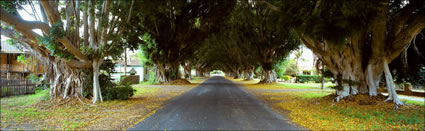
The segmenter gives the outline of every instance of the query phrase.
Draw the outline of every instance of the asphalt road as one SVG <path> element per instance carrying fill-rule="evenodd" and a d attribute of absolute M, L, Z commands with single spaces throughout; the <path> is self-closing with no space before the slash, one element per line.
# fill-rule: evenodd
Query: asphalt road
<path fill-rule="evenodd" d="M 199 86 L 184 94 L 174 99 L 162 109 L 128 130 L 212 130 L 297 130 L 296 126 L 290 124 L 289 120 L 283 117 L 270 109 L 252 95 L 246 92 L 237 85 L 226 79 L 218 75 L 207 80 Z"/>

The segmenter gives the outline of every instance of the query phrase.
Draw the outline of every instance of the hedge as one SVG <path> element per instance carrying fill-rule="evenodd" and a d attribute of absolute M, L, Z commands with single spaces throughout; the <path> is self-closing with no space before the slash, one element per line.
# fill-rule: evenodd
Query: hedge
<path fill-rule="evenodd" d="M 297 82 L 303 83 L 306 82 L 313 81 L 317 83 L 320 83 L 320 76 L 316 75 L 299 75 L 295 76 L 297 77 Z"/>

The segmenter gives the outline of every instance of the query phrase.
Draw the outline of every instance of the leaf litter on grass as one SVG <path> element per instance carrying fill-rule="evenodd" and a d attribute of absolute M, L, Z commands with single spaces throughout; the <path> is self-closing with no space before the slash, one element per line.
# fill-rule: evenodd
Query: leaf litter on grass
<path fill-rule="evenodd" d="M 394 104 L 389 102 L 383 102 L 387 98 L 384 96 L 370 97 L 367 95 L 359 95 L 348 97 L 337 103 L 333 101 L 336 96 L 328 92 L 309 91 L 303 92 L 264 92 L 264 90 L 255 90 L 260 88 L 269 89 L 268 85 L 250 85 L 247 89 L 258 97 L 262 99 L 275 110 L 279 112 L 285 111 L 290 112 L 289 117 L 293 122 L 310 129 L 315 130 L 367 130 L 425 130 L 425 106 L 407 105 L 403 106 L 398 110 L 394 110 Z"/>
<path fill-rule="evenodd" d="M 82 104 L 78 99 L 60 99 L 38 102 L 27 107 L 19 106 L 10 107 L 6 106 L 8 103 L 4 103 L 2 98 L 2 112 L 10 112 L 1 114 L 1 125 L 2 129 L 37 129 L 60 130 L 66 130 L 70 129 L 77 130 L 124 130 L 136 124 L 149 116 L 162 107 L 165 102 L 193 88 L 195 86 L 188 86 L 187 88 L 177 87 L 172 87 L 160 88 L 144 87 L 138 90 L 133 97 L 127 100 L 119 100 L 105 101 L 92 106 L 86 104 Z M 81 99 L 85 103 L 91 103 L 91 101 L 87 99 Z"/>

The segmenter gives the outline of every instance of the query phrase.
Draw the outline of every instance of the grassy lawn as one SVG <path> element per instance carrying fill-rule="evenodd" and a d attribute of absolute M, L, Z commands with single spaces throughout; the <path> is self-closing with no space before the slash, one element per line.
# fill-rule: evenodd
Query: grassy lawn
<path fill-rule="evenodd" d="M 267 84 L 263 86 L 261 86 L 261 89 L 320 89 L 321 83 L 274 83 L 272 84 Z M 252 88 L 258 87 L 254 84 L 256 84 L 261 80 L 257 79 L 248 81 L 246 81 L 242 79 L 236 79 L 229 77 L 224 77 L 236 83 L 237 83 L 241 84 L 247 87 L 254 87 Z M 328 83 L 325 83 L 325 88 L 327 88 L 336 85 L 328 81 Z"/>
<path fill-rule="evenodd" d="M 192 80 L 189 81 L 194 84 L 199 84 L 203 82 L 207 79 L 209 78 L 205 77 L 200 77 L 192 76 Z"/>
<path fill-rule="evenodd" d="M 169 91 L 164 88 L 142 87 L 144 88 L 134 88 L 136 91 L 134 96 L 127 100 L 118 100 L 106 101 L 93 105 L 87 105 L 92 101 L 85 99 L 82 100 L 88 104 L 83 104 L 79 101 L 75 99 L 72 100 L 66 99 L 49 100 L 48 95 L 48 90 L 40 91 L 33 95 L 14 96 L 12 97 L 1 98 L 1 126 L 2 130 L 7 129 L 15 129 L 19 130 L 24 129 L 31 129 L 62 130 L 66 130 L 70 129 L 75 130 L 99 130 L 126 129 L 148 117 L 162 107 L 162 103 L 193 88 L 185 88 Z"/>
<path fill-rule="evenodd" d="M 255 88 L 260 87 L 257 89 L 321 89 L 316 87 L 320 87 L 320 83 L 311 83 L 307 84 L 297 83 L 280 83 L 266 84 L 259 87 L 254 83 L 241 83 L 245 86 L 249 88 Z M 325 87 L 333 86 L 333 84 L 331 83 L 327 83 L 326 82 Z M 324 89 L 329 89 L 327 88 L 326 88 Z"/>
<path fill-rule="evenodd" d="M 406 100 L 401 100 L 404 102 L 410 104 L 422 106 L 425 106 L 425 103 L 422 101 Z"/>
<path fill-rule="evenodd" d="M 288 88 L 319 88 L 321 87 L 321 83 L 283 83 L 282 85 Z M 330 82 L 324 84 L 325 88 L 328 88 L 335 85 L 336 84 L 334 84 Z"/>
<path fill-rule="evenodd" d="M 366 95 L 358 95 L 352 98 L 347 98 L 337 103 L 333 102 L 334 96 L 333 97 L 332 92 L 318 91 L 294 92 L 296 91 L 266 93 L 258 90 L 251 90 L 260 88 L 269 89 L 268 85 L 250 85 L 255 87 L 248 88 L 248 91 L 252 92 L 258 97 L 262 99 L 276 111 L 281 112 L 290 111 L 288 116 L 293 122 L 310 129 L 315 130 L 425 130 L 425 107 L 415 101 L 406 101 L 404 102 L 415 104 L 403 106 L 398 110 L 394 110 L 394 105 L 388 102 L 384 102 L 385 97 L 381 97 L 371 98 Z"/>

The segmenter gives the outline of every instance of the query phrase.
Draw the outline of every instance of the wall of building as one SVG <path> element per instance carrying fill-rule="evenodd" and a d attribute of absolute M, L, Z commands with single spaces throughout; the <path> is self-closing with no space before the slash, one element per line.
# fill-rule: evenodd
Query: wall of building
<path fill-rule="evenodd" d="M 133 68 L 136 70 L 136 75 L 137 75 L 141 76 L 139 78 L 139 82 L 142 82 L 144 77 L 144 68 L 142 66 L 138 65 L 134 66 L 135 65 L 128 65 L 126 71 L 127 71 L 127 75 L 130 75 L 129 71 Z M 124 75 L 124 68 L 125 70 L 124 66 L 120 65 L 116 65 L 115 68 L 116 73 L 115 73 L 111 75 L 113 79 L 117 82 L 119 82 L 121 76 Z"/>

